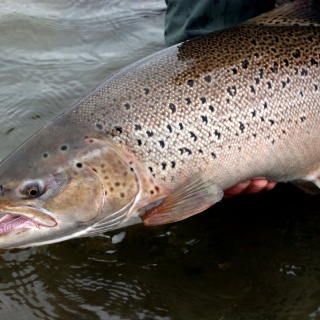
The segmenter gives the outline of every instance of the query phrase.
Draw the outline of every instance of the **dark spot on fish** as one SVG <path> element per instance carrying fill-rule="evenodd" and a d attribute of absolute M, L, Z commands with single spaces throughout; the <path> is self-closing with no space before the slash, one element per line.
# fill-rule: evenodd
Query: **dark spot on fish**
<path fill-rule="evenodd" d="M 264 70 L 263 69 L 259 69 L 259 75 L 260 79 L 262 79 L 264 74 Z"/>
<path fill-rule="evenodd" d="M 257 84 L 261 83 L 260 82 L 260 79 L 259 78 L 255 78 L 256 85 Z"/>
<path fill-rule="evenodd" d="M 112 186 L 109 188 L 110 192 L 114 191 L 114 188 Z"/>
<path fill-rule="evenodd" d="M 137 142 L 140 147 L 142 143 L 141 139 L 137 139 Z"/>
<path fill-rule="evenodd" d="M 255 52 L 257 53 L 254 53 L 254 56 L 257 58 L 259 58 L 260 54 L 259 56 L 259 53 Z"/>
<path fill-rule="evenodd" d="M 208 122 L 208 121 L 207 117 L 202 115 L 201 118 L 203 123 L 204 122 L 206 125 Z"/>
<path fill-rule="evenodd" d="M 191 136 L 191 138 L 193 138 L 195 142 L 197 140 L 197 136 L 191 131 L 189 132 Z"/>
<path fill-rule="evenodd" d="M 193 87 L 194 83 L 194 81 L 192 80 L 188 80 L 187 82 L 188 86 Z"/>
<path fill-rule="evenodd" d="M 299 91 L 301 92 L 299 93 L 303 98 L 304 94 L 303 91 Z"/>
<path fill-rule="evenodd" d="M 152 190 L 151 189 L 150 194 L 154 194 L 154 191 Z"/>
<path fill-rule="evenodd" d="M 162 148 L 164 148 L 165 144 L 163 140 L 160 140 L 159 143 Z"/>
<path fill-rule="evenodd" d="M 306 69 L 302 68 L 301 72 L 301 76 L 307 76 L 308 75 L 308 71 Z"/>
<path fill-rule="evenodd" d="M 65 145 L 63 145 L 63 147 L 62 145 L 60 149 L 63 151 L 67 150 L 67 146 Z"/>
<path fill-rule="evenodd" d="M 264 108 L 265 110 L 268 106 L 267 102 L 264 102 Z"/>
<path fill-rule="evenodd" d="M 78 168 L 82 168 L 83 164 L 82 166 L 82 163 L 77 163 L 76 165 Z"/>
<path fill-rule="evenodd" d="M 142 129 L 141 125 L 137 124 L 135 124 L 135 130 L 141 130 Z"/>
<path fill-rule="evenodd" d="M 174 168 L 175 168 L 176 162 L 175 161 L 171 161 L 171 167 Z"/>
<path fill-rule="evenodd" d="M 302 55 L 301 54 L 299 49 L 295 49 L 297 50 L 292 54 L 294 58 L 298 58 Z"/>
<path fill-rule="evenodd" d="M 169 108 L 172 112 L 173 113 L 177 112 L 176 111 L 176 106 L 172 103 L 170 103 L 169 106 Z"/>
<path fill-rule="evenodd" d="M 237 72 L 238 72 L 236 68 L 233 68 L 232 70 L 233 74 L 237 74 Z"/>
<path fill-rule="evenodd" d="M 283 132 L 281 133 L 286 134 L 286 131 L 284 130 L 281 131 Z"/>
<path fill-rule="evenodd" d="M 122 197 L 123 199 L 125 195 L 122 191 L 120 194 L 121 199 Z"/>
<path fill-rule="evenodd" d="M 307 39 L 308 41 L 313 42 L 313 37 L 312 36 L 308 36 Z"/>
<path fill-rule="evenodd" d="M 291 79 L 290 81 L 290 78 L 287 78 L 287 83 L 290 83 Z"/>
<path fill-rule="evenodd" d="M 184 149 L 188 154 L 189 155 L 193 154 L 191 153 L 193 152 L 189 149 L 185 147 Z"/>
<path fill-rule="evenodd" d="M 91 169 L 95 172 L 96 172 L 98 171 L 94 168 Z"/>
<path fill-rule="evenodd" d="M 236 86 L 233 85 L 232 87 L 228 87 L 227 92 L 228 92 L 230 96 L 235 96 L 237 92 Z"/>
<path fill-rule="evenodd" d="M 300 74 L 299 73 L 299 69 L 298 68 L 294 68 L 295 74 L 296 75 Z"/>
<path fill-rule="evenodd" d="M 252 134 L 255 139 L 257 135 L 258 134 L 254 133 Z"/>
<path fill-rule="evenodd" d="M 254 117 L 256 116 L 256 110 L 253 110 L 251 113 L 253 118 Z"/>
<path fill-rule="evenodd" d="M 244 124 L 241 122 L 239 122 L 239 126 L 241 133 L 243 133 L 245 128 Z"/>
<path fill-rule="evenodd" d="M 152 172 L 153 172 L 153 168 L 152 167 L 148 167 L 149 171 Z"/>
<path fill-rule="evenodd" d="M 119 187 L 120 186 L 120 182 L 116 182 L 115 185 L 115 186 Z"/>
<path fill-rule="evenodd" d="M 96 126 L 99 130 L 102 130 L 103 128 L 103 126 L 99 123 L 97 123 Z"/>
<path fill-rule="evenodd" d="M 216 130 L 215 129 L 214 133 L 217 138 L 220 139 L 221 135 L 221 133 Z"/>
<path fill-rule="evenodd" d="M 144 91 L 146 95 L 150 93 L 150 90 L 148 88 L 144 88 Z"/>
<path fill-rule="evenodd" d="M 270 81 L 267 82 L 268 89 L 271 89 L 272 87 L 272 85 Z"/>
<path fill-rule="evenodd" d="M 154 135 L 153 132 L 148 130 L 146 133 L 148 136 L 149 137 L 153 136 Z"/>
<path fill-rule="evenodd" d="M 312 67 L 314 65 L 318 65 L 318 62 L 313 58 L 310 59 L 310 60 Z"/>
<path fill-rule="evenodd" d="M 314 88 L 316 92 L 318 89 L 318 85 L 314 84 Z"/>
<path fill-rule="evenodd" d="M 249 64 L 248 60 L 245 60 L 241 62 L 241 66 L 243 69 L 247 69 Z"/>
<path fill-rule="evenodd" d="M 48 156 L 47 152 L 46 154 L 45 152 L 43 155 L 44 158 L 47 158 Z"/>
<path fill-rule="evenodd" d="M 129 110 L 131 107 L 129 103 L 125 103 L 124 106 L 126 110 Z"/>
<path fill-rule="evenodd" d="M 258 44 L 257 43 L 255 39 L 254 39 L 250 41 L 252 42 L 251 43 L 254 45 Z"/>
<path fill-rule="evenodd" d="M 117 132 L 121 134 L 122 132 L 122 127 L 120 126 L 114 126 L 114 128 Z"/>
<path fill-rule="evenodd" d="M 279 43 L 279 37 L 277 36 L 275 36 L 274 39 L 276 43 Z"/>
<path fill-rule="evenodd" d="M 162 169 L 165 170 L 166 169 L 166 165 L 168 165 L 164 162 L 160 165 L 162 165 Z"/>
<path fill-rule="evenodd" d="M 286 82 L 284 81 L 280 82 L 282 83 L 282 88 L 285 88 L 286 84 Z"/>
<path fill-rule="evenodd" d="M 300 117 L 301 122 L 304 122 L 306 119 L 306 117 L 304 116 L 302 117 Z"/>
<path fill-rule="evenodd" d="M 284 58 L 286 59 L 283 59 L 283 63 L 284 62 L 286 67 L 289 66 L 289 62 L 288 59 Z"/>
<path fill-rule="evenodd" d="M 191 99 L 189 97 L 185 99 L 188 105 L 191 104 Z"/>
<path fill-rule="evenodd" d="M 172 132 L 172 128 L 170 124 L 169 125 L 168 123 L 167 128 L 169 131 L 170 134 Z"/>
<path fill-rule="evenodd" d="M 183 154 L 184 150 L 183 148 L 179 148 L 178 151 L 179 149 L 181 156 Z"/>
<path fill-rule="evenodd" d="M 211 155 L 215 160 L 216 158 L 216 157 L 215 153 L 212 152 Z"/>
<path fill-rule="evenodd" d="M 31 119 L 36 119 L 40 118 L 40 115 L 34 115 L 36 116 L 32 116 Z"/>
<path fill-rule="evenodd" d="M 274 138 L 271 142 L 273 145 L 275 142 Z"/>
<path fill-rule="evenodd" d="M 260 117 L 262 123 L 263 122 L 265 121 L 264 118 L 264 117 Z"/>
<path fill-rule="evenodd" d="M 276 48 L 271 48 L 271 51 L 275 53 L 276 53 L 277 49 L 276 51 Z"/>
<path fill-rule="evenodd" d="M 184 130 L 182 129 L 184 128 L 182 123 L 179 123 L 179 126 L 180 130 Z"/>
<path fill-rule="evenodd" d="M 201 97 L 203 98 L 200 98 L 201 102 L 204 104 L 206 102 L 206 98 L 205 97 Z"/>
<path fill-rule="evenodd" d="M 211 82 L 211 77 L 212 76 L 208 75 L 204 77 L 204 80 L 209 83 Z"/>
<path fill-rule="evenodd" d="M 278 67 L 276 66 L 272 67 L 270 69 L 272 73 L 278 73 Z"/>
<path fill-rule="evenodd" d="M 272 125 L 276 122 L 274 120 L 270 119 L 269 120 L 270 124 Z"/>
<path fill-rule="evenodd" d="M 156 192 L 159 192 L 159 188 L 160 187 L 156 186 L 155 187 Z"/>
<path fill-rule="evenodd" d="M 198 152 L 202 154 L 203 154 L 203 150 L 201 149 L 199 149 Z"/>
<path fill-rule="evenodd" d="M 250 85 L 251 92 L 254 94 L 256 93 L 254 86 Z"/>

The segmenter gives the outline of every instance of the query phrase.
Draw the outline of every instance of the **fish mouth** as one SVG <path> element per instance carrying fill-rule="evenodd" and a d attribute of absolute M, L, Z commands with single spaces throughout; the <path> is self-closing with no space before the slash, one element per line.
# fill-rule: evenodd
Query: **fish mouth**
<path fill-rule="evenodd" d="M 22 229 L 29 229 L 51 228 L 57 225 L 57 221 L 53 218 L 52 213 L 48 211 L 43 208 L 30 206 L 23 206 L 21 207 L 10 207 L 0 208 L 0 215 L 4 215 L 0 220 L 0 236 L 5 235 L 11 232 Z"/>

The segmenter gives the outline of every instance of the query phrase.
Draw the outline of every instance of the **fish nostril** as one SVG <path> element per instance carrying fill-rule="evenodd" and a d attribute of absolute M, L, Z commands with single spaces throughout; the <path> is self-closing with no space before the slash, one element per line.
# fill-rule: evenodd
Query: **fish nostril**
<path fill-rule="evenodd" d="M 2 185 L 0 185 L 0 195 L 1 197 L 4 193 L 4 189 Z"/>

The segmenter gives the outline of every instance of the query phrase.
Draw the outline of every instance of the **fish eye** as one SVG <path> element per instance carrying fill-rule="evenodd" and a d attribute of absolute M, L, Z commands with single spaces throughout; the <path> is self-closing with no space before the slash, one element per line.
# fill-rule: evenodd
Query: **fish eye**
<path fill-rule="evenodd" d="M 28 198 L 34 198 L 39 197 L 42 193 L 42 189 L 38 182 L 36 181 L 30 181 L 24 185 L 21 193 Z"/>

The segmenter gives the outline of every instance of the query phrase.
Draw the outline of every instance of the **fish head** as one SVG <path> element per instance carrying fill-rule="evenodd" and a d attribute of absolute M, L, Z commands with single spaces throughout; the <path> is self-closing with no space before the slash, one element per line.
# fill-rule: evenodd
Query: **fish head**
<path fill-rule="evenodd" d="M 20 248 L 41 245 L 93 234 L 116 228 L 126 218 L 126 214 L 139 190 L 138 180 L 135 173 L 126 160 L 121 155 L 106 139 L 77 135 L 69 135 L 68 140 L 58 141 L 44 144 L 40 142 L 46 139 L 42 132 L 41 137 L 36 136 L 24 144 L 3 162 L 0 167 L 0 212 L 3 216 L 0 220 L 0 248 Z"/>

